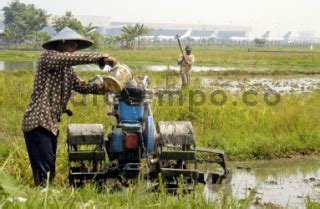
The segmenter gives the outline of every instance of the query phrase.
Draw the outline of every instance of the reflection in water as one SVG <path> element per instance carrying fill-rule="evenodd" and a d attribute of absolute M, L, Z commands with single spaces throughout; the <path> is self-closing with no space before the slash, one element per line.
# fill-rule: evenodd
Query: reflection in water
<path fill-rule="evenodd" d="M 36 62 L 34 61 L 7 61 L 9 62 L 4 61 L 0 61 L 0 70 L 10 70 L 31 69 L 36 69 Z M 198 71 L 219 71 L 234 70 L 239 68 L 233 67 L 208 66 L 193 66 L 193 71 L 197 72 Z M 170 70 L 179 71 L 179 66 L 175 66 L 155 65 L 151 65 L 149 66 L 145 66 L 140 68 L 142 69 L 146 69 L 152 71 L 163 71 Z M 100 71 L 100 69 L 97 65 L 91 64 L 88 65 L 80 65 L 75 67 L 75 69 L 83 70 L 96 71 Z M 106 66 L 104 70 L 110 70 L 110 66 Z"/>
<path fill-rule="evenodd" d="M 32 69 L 36 69 L 36 63 L 35 61 L 29 62 L 31 61 L 20 61 L 8 62 L 0 61 L 0 70 L 15 70 Z"/>
<path fill-rule="evenodd" d="M 20 70 L 31 69 L 35 70 L 37 66 L 37 62 L 35 61 L 0 61 L 0 70 Z M 75 67 L 75 69 L 93 71 L 100 71 L 100 69 L 97 65 L 93 65 L 93 64 L 91 65 L 80 65 Z M 110 70 L 110 66 L 106 66 L 104 70 Z"/>
<path fill-rule="evenodd" d="M 192 71 L 196 72 L 205 71 L 222 71 L 235 70 L 239 68 L 234 67 L 230 67 L 212 66 L 193 66 L 192 69 Z M 156 65 L 151 65 L 146 67 L 148 68 L 146 69 L 153 71 L 163 71 L 170 70 L 179 71 L 180 69 L 180 67 L 178 66 L 174 66 Z"/>
<path fill-rule="evenodd" d="M 306 198 L 310 197 L 313 200 L 320 201 L 320 158 L 310 158 L 278 160 L 255 162 L 234 163 L 231 165 L 233 176 L 230 184 L 217 187 L 206 187 L 206 191 L 205 191 L 209 198 L 218 199 L 222 194 L 222 197 L 233 196 L 236 198 L 241 199 L 248 197 L 250 194 L 254 194 L 254 201 L 258 202 L 261 204 L 273 204 L 283 206 L 296 207 L 300 208 L 305 206 Z M 221 193 L 221 195 L 217 195 L 217 193 Z"/>
<path fill-rule="evenodd" d="M 101 71 L 101 70 L 98 66 L 94 64 L 90 64 L 92 65 L 79 65 L 74 67 L 74 69 L 78 70 L 91 71 Z M 103 70 L 102 68 L 102 70 L 108 71 L 112 68 L 110 66 L 106 65 L 105 66 Z"/>
<path fill-rule="evenodd" d="M 5 62 L 4 61 L 0 61 L 0 70 L 4 70 L 5 68 Z"/>
<path fill-rule="evenodd" d="M 315 75 L 311 77 L 307 75 L 273 76 L 254 76 L 250 75 L 244 76 L 237 76 L 227 75 L 223 76 L 219 75 L 213 75 L 211 76 L 196 76 L 192 77 L 191 82 L 191 86 L 195 89 L 199 88 L 201 89 L 203 88 L 215 90 L 222 90 L 234 93 L 244 92 L 249 90 L 253 90 L 260 93 L 261 92 L 265 93 L 266 92 L 275 91 L 281 94 L 296 93 L 303 93 L 312 92 L 320 89 L 320 75 Z M 156 88 L 174 88 L 179 89 L 181 85 L 181 81 L 178 76 L 168 76 L 164 78 L 164 82 L 153 87 Z"/>
<path fill-rule="evenodd" d="M 201 87 L 212 87 L 216 89 L 221 89 L 229 91 L 234 93 L 244 91 L 250 90 L 254 90 L 258 92 L 276 91 L 282 94 L 291 93 L 298 92 L 296 93 L 307 92 L 311 92 L 315 90 L 320 89 L 320 76 L 308 76 L 301 75 L 297 76 L 244 76 L 236 78 L 232 76 L 216 77 L 198 77 Z"/>

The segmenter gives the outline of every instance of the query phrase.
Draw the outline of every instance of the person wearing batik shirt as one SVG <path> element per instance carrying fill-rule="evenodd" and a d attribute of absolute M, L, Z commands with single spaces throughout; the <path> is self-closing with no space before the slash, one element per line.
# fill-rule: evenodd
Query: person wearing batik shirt
<path fill-rule="evenodd" d="M 47 50 L 41 56 L 38 62 L 37 70 L 34 82 L 34 87 L 29 104 L 26 109 L 23 119 L 22 127 L 33 173 L 34 181 L 35 185 L 45 186 L 49 174 L 51 181 L 55 175 L 55 167 L 59 121 L 62 114 L 67 111 L 66 108 L 68 102 L 71 97 L 72 90 L 84 94 L 105 94 L 108 90 L 104 84 L 90 84 L 85 82 L 78 78 L 72 66 L 84 64 L 96 64 L 103 68 L 105 64 L 113 66 L 118 62 L 107 54 L 99 53 L 80 53 L 75 51 L 90 47 L 93 43 L 89 40 L 85 39 L 80 35 L 69 28 L 64 28 L 51 40 L 43 44 L 43 48 Z"/>

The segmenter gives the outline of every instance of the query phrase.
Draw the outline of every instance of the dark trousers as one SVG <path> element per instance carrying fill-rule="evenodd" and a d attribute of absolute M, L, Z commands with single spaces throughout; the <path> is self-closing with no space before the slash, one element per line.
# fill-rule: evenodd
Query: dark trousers
<path fill-rule="evenodd" d="M 47 173 L 50 172 L 50 180 L 54 179 L 55 173 L 55 163 L 56 159 L 57 141 L 57 136 L 56 136 L 48 130 L 44 128 L 39 126 L 39 127 L 35 128 L 30 131 L 24 132 L 24 135 L 27 148 L 32 169 L 33 173 L 34 180 L 34 184 L 37 186 L 42 185 L 40 186 L 45 186 L 47 181 Z"/>

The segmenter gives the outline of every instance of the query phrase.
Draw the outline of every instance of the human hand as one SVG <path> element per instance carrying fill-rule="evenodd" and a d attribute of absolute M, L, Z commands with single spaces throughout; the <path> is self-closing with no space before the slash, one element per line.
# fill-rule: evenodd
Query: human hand
<path fill-rule="evenodd" d="M 117 60 L 113 57 L 109 56 L 110 57 L 106 57 L 105 56 L 104 61 L 105 64 L 110 66 L 113 67 L 117 64 Z"/>

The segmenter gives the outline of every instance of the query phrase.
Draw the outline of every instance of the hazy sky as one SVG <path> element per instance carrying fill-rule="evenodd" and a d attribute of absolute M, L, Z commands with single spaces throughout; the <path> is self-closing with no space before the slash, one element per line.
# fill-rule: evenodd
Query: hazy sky
<path fill-rule="evenodd" d="M 72 11 L 75 15 L 87 15 L 110 16 L 112 21 L 131 21 L 150 22 L 173 23 L 214 24 L 212 25 L 241 25 L 253 27 L 252 35 L 259 34 L 267 30 L 271 30 L 271 36 L 277 36 L 282 35 L 288 31 L 315 31 L 320 34 L 320 0 L 218 0 L 153 0 L 116 0 L 112 1 L 108 0 L 20 0 L 21 2 L 34 4 L 39 7 L 46 9 L 50 14 L 62 14 L 68 10 Z M 0 8 L 8 4 L 12 0 L 0 0 Z"/>

